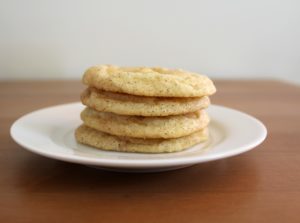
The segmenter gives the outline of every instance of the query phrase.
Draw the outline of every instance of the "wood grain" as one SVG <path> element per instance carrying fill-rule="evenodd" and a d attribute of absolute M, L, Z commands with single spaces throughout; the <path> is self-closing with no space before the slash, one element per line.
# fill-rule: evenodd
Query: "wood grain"
<path fill-rule="evenodd" d="M 242 155 L 226 159 L 198 165 L 180 170 L 162 173 L 142 174 L 128 174 L 107 172 L 86 167 L 45 158 L 26 151 L 12 141 L 9 135 L 9 129 L 14 120 L 30 111 L 47 106 L 77 101 L 83 88 L 79 81 L 18 81 L 18 82 L 0 82 L 0 222 L 132 222 L 211 222 L 300 222 L 300 148 L 299 144 L 300 130 L 300 88 L 289 84 L 272 81 L 215 81 L 218 91 L 212 99 L 213 103 L 239 109 L 257 117 L 265 123 L 269 131 L 267 140 L 256 149 Z"/>

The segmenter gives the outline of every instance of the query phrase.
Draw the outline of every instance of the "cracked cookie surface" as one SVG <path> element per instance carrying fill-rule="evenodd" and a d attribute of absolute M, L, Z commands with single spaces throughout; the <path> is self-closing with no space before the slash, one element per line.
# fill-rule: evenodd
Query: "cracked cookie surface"
<path fill-rule="evenodd" d="M 199 97 L 211 95 L 215 93 L 216 89 L 212 81 L 207 76 L 178 69 L 174 70 L 165 68 L 156 67 L 152 68 L 144 67 L 121 67 L 109 65 L 99 65 L 89 68 L 84 74 L 83 79 L 83 83 L 91 87 L 107 91 L 117 92 L 143 96 L 166 97 Z"/>

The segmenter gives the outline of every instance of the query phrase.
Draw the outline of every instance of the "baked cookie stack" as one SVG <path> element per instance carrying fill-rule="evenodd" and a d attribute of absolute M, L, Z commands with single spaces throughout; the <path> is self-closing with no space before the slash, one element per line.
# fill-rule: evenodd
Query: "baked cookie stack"
<path fill-rule="evenodd" d="M 163 68 L 148 68 L 144 67 L 128 68 L 106 65 L 90 67 L 85 73 L 83 77 L 83 83 L 89 87 L 81 94 L 81 100 L 83 104 L 87 106 L 81 113 L 81 118 L 84 124 L 77 128 L 75 132 L 76 140 L 80 143 L 88 145 L 105 150 L 128 152 L 157 153 L 181 151 L 203 141 L 207 140 L 208 136 L 208 130 L 209 118 L 205 110 L 209 106 L 210 102 L 208 96 L 213 94 L 216 90 L 211 80 L 205 76 L 181 70 L 171 70 Z"/>

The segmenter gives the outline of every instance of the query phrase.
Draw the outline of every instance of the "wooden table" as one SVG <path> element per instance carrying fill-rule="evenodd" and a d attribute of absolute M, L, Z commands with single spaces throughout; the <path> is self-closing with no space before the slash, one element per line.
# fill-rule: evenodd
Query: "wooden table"
<path fill-rule="evenodd" d="M 300 222 L 300 87 L 274 81 L 215 81 L 219 93 L 213 97 L 212 102 L 241 110 L 255 116 L 264 122 L 269 131 L 267 140 L 255 150 L 235 157 L 193 166 L 185 169 L 161 173 L 143 174 L 131 174 L 107 172 L 69 163 L 49 159 L 30 153 L 14 143 L 9 134 L 9 128 L 15 119 L 33 110 L 47 106 L 76 101 L 83 87 L 79 81 L 24 81 L 22 82 L 0 82 L 0 222 L 121 222 L 188 222 L 289 222 Z"/>

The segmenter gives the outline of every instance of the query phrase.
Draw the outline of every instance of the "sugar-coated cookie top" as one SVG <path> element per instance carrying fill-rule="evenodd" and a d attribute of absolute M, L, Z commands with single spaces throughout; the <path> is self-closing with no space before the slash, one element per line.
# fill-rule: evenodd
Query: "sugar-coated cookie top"
<path fill-rule="evenodd" d="M 131 67 L 121 67 L 109 65 L 97 65 L 89 68 L 84 74 L 83 79 L 83 83 L 89 86 L 108 91 L 124 93 L 135 95 L 145 96 L 168 97 L 201 97 L 215 93 L 216 89 L 212 81 L 207 76 L 178 69 L 174 70 L 163 68 Z"/>

